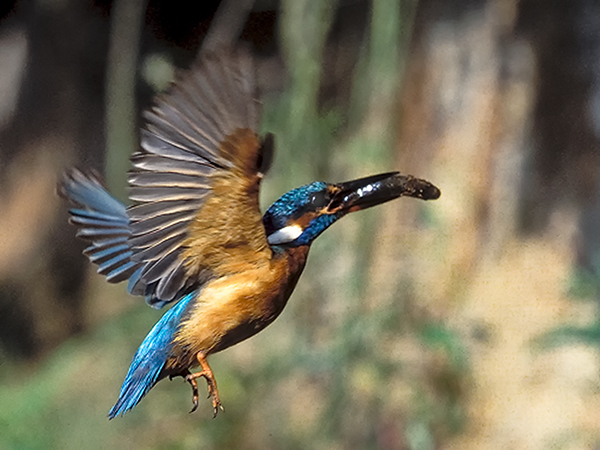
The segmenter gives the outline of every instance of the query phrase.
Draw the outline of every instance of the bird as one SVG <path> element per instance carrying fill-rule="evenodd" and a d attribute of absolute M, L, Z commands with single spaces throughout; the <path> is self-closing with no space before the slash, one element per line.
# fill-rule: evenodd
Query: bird
<path fill-rule="evenodd" d="M 205 378 L 214 418 L 222 407 L 216 380 L 207 358 L 256 334 L 274 321 L 283 310 L 304 269 L 311 244 L 331 225 L 349 213 L 372 207 L 402 196 L 433 200 L 440 196 L 440 190 L 430 182 L 394 171 L 339 183 L 313 182 L 286 192 L 261 215 L 258 189 L 274 158 L 275 139 L 272 134 L 259 135 L 261 105 L 257 91 L 255 64 L 249 51 L 231 50 L 202 53 L 187 71 L 181 72 L 168 90 L 155 98 L 154 105 L 143 114 L 145 125 L 141 131 L 139 150 L 131 156 L 132 168 L 128 174 L 130 205 L 126 206 L 110 194 L 97 173 L 78 169 L 67 170 L 58 184 L 58 193 L 70 203 L 69 221 L 77 227 L 76 236 L 87 240 L 89 245 L 83 252 L 110 283 L 127 281 L 130 294 L 144 297 L 147 304 L 158 309 L 171 305 L 143 340 L 133 358 L 116 402 L 107 415 L 109 419 L 121 416 L 136 406 L 161 379 L 182 377 L 192 386 L 192 412 L 198 408 L 198 378 Z"/>

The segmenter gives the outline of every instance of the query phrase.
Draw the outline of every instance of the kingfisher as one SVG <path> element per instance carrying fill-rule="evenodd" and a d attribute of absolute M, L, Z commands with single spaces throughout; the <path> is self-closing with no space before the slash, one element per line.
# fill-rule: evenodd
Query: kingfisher
<path fill-rule="evenodd" d="M 365 209 L 402 196 L 431 200 L 440 197 L 440 190 L 427 181 L 394 171 L 340 183 L 313 182 L 285 193 L 261 215 L 259 204 L 259 187 L 273 160 L 275 138 L 270 134 L 259 136 L 260 110 L 252 58 L 249 53 L 232 50 L 202 54 L 189 71 L 180 74 L 167 92 L 159 95 L 151 109 L 145 112 L 140 149 L 131 156 L 132 168 L 128 175 L 130 206 L 126 206 L 108 193 L 98 175 L 73 169 L 67 171 L 59 183 L 58 192 L 71 203 L 70 222 L 78 227 L 77 236 L 90 242 L 84 253 L 111 284 L 128 280 L 128 293 L 145 297 L 146 303 L 155 308 L 171 305 L 146 336 L 134 356 L 116 403 L 108 414 L 109 420 L 122 415 L 136 406 L 159 380 L 182 376 L 192 387 L 193 413 L 198 407 L 198 378 L 205 378 L 215 417 L 222 406 L 215 377 L 206 358 L 252 336 L 274 321 L 283 310 L 303 271 L 312 242 L 331 225 L 348 213 Z"/>

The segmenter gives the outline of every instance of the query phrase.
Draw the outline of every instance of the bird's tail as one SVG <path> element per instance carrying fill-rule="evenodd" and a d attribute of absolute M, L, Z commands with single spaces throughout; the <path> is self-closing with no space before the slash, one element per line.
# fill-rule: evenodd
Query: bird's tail
<path fill-rule="evenodd" d="M 136 352 L 121 389 L 119 398 L 108 414 L 109 420 L 123 414 L 137 405 L 157 382 L 169 356 L 174 336 L 181 322 L 186 315 L 190 302 L 197 297 L 198 291 L 194 291 L 184 296 L 181 300 L 165 313 L 148 334 Z"/>
<path fill-rule="evenodd" d="M 70 209 L 70 222 L 78 227 L 77 236 L 91 242 L 90 246 L 85 249 L 84 254 L 94 263 L 98 265 L 98 273 L 105 275 L 108 281 L 116 283 L 130 278 L 141 264 L 131 260 L 132 252 L 128 240 L 131 235 L 130 222 L 124 205 L 109 194 L 96 176 L 89 174 L 85 174 L 75 169 L 66 173 L 58 188 L 58 193 L 77 207 Z"/>

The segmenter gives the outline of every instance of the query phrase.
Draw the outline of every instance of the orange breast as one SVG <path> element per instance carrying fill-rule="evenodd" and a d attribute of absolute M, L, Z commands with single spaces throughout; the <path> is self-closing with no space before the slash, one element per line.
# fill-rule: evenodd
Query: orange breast
<path fill-rule="evenodd" d="M 188 317 L 182 324 L 176 336 L 173 351 L 182 364 L 186 361 L 192 361 L 198 352 L 202 352 L 206 355 L 220 351 L 255 334 L 271 323 L 282 311 L 303 269 L 308 251 L 308 246 L 280 254 L 274 254 L 273 258 L 253 267 L 249 267 L 244 271 L 219 278 L 205 285 Z"/>

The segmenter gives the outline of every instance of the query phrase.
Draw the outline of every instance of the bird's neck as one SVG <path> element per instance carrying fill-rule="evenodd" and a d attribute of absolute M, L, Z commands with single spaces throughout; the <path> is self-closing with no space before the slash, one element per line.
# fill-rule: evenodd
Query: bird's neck
<path fill-rule="evenodd" d="M 302 271 L 306 262 L 308 254 L 310 247 L 307 245 L 302 246 L 287 248 L 285 250 L 285 254 L 288 259 L 290 267 L 290 272 L 294 273 Z"/>
<path fill-rule="evenodd" d="M 310 246 L 300 246 L 298 247 L 289 247 L 285 248 L 281 247 L 273 248 L 274 259 L 276 258 L 280 258 L 286 261 L 288 276 L 284 296 L 286 300 L 288 299 L 295 287 L 300 277 L 305 266 Z"/>
<path fill-rule="evenodd" d="M 292 247 L 276 245 L 271 246 L 273 259 L 287 259 L 291 273 L 298 270 L 302 270 L 306 262 L 310 246 L 305 245 L 305 246 Z"/>

